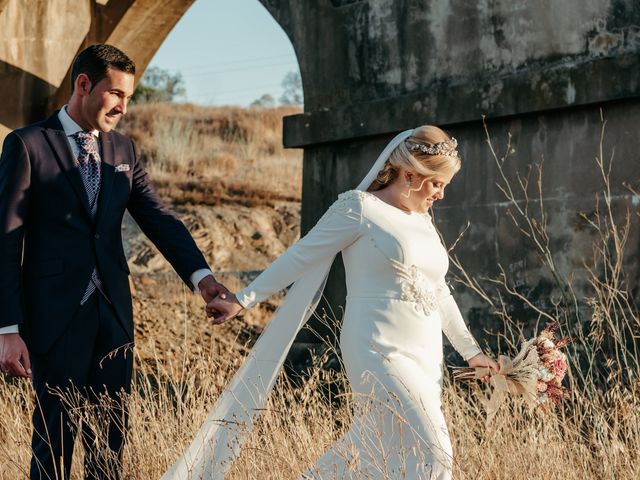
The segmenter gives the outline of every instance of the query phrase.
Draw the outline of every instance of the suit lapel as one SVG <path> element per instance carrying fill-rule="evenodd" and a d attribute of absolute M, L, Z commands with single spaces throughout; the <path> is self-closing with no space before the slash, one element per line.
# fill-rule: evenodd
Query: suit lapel
<path fill-rule="evenodd" d="M 113 136 L 108 133 L 100 133 L 99 138 L 101 149 L 101 184 L 100 193 L 98 199 L 98 206 L 96 223 L 99 223 L 106 213 L 111 196 L 113 184 L 115 177 L 115 147 L 113 141 Z"/>
<path fill-rule="evenodd" d="M 54 155 L 62 171 L 64 172 L 76 193 L 90 220 L 91 214 L 87 193 L 78 167 L 74 160 L 74 156 L 69 144 L 67 137 L 58 120 L 56 111 L 47 123 L 49 127 L 44 129 L 44 133 L 54 153 Z"/>

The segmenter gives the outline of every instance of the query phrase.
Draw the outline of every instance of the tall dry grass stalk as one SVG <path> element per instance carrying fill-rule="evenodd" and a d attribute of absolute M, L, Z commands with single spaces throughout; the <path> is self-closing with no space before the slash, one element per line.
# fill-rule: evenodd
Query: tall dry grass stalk
<path fill-rule="evenodd" d="M 504 295 L 512 295 L 535 311 L 541 324 L 556 319 L 575 341 L 570 356 L 572 367 L 569 382 L 574 394 L 561 410 L 551 413 L 528 409 L 518 399 L 507 402 L 490 425 L 486 425 L 480 389 L 454 384 L 445 376 L 443 403 L 454 447 L 454 479 L 640 479 L 640 400 L 637 343 L 640 318 L 630 299 L 624 271 L 624 249 L 631 222 L 638 221 L 637 212 L 621 219 L 613 215 L 609 179 L 610 164 L 601 150 L 595 162 L 602 172 L 604 188 L 595 214 L 587 219 L 596 233 L 592 261 L 587 264 L 593 293 L 587 298 L 579 298 L 566 275 L 558 269 L 547 231 L 541 180 L 538 169 L 539 205 L 534 209 L 529 200 L 528 176 L 508 179 L 502 168 L 509 154 L 500 156 L 490 147 L 500 175 L 499 183 L 510 205 L 515 228 L 537 248 L 542 262 L 555 278 L 562 297 L 548 310 L 541 309 L 511 284 L 505 273 L 494 279 L 479 279 L 466 272 L 453 255 L 461 281 L 492 305 L 495 313 L 504 322 L 500 337 L 515 348 L 525 334 L 500 302 L 496 302 L 488 289 L 500 287 Z M 262 319 L 249 318 L 246 322 L 235 321 L 213 330 L 205 323 L 200 302 L 175 281 L 162 285 L 139 285 L 134 304 L 137 319 L 136 376 L 135 389 L 128 399 L 131 420 L 123 467 L 128 479 L 158 479 L 190 441 L 226 383 L 238 367 L 259 330 Z M 344 385 L 344 377 L 319 367 L 327 358 L 320 358 L 301 386 L 282 376 L 246 447 L 231 469 L 231 479 L 296 479 L 348 428 L 351 416 L 349 395 L 327 398 L 326 392 L 335 392 L 335 385 Z M 33 394 L 27 381 L 0 380 L 0 479 L 25 479 L 29 456 L 30 415 Z M 74 461 L 73 476 L 80 479 L 80 455 Z M 98 423 L 88 412 L 82 420 Z M 590 308 L 590 318 L 585 318 L 583 304 Z M 336 347 L 329 343 L 326 354 Z"/>

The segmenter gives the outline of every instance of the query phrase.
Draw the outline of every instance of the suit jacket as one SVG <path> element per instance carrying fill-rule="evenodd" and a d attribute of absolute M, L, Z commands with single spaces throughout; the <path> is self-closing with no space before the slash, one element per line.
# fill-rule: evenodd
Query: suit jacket
<path fill-rule="evenodd" d="M 184 282 L 190 285 L 189 277 L 196 270 L 209 267 L 186 228 L 173 212 L 163 205 L 151 187 L 136 147 L 130 139 L 116 132 L 100 133 L 102 175 L 97 214 L 92 218 L 85 188 L 66 136 L 56 112 L 49 119 L 14 131 L 6 137 L 0 158 L 0 327 L 17 324 L 30 350 L 41 353 L 46 352 L 63 332 L 78 308 L 93 270 L 96 264 L 105 290 L 123 326 L 133 342 L 132 306 L 128 280 L 129 272 L 122 245 L 121 224 L 125 209 L 129 211 L 142 230 L 168 260 Z"/>

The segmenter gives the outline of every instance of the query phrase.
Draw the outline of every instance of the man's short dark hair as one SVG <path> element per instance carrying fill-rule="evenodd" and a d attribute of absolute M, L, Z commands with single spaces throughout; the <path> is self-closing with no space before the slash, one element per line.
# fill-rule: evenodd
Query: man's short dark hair
<path fill-rule="evenodd" d="M 135 74 L 135 64 L 124 52 L 113 46 L 106 44 L 96 44 L 88 47 L 78 54 L 73 63 L 71 77 L 73 91 L 76 79 L 80 73 L 86 74 L 91 82 L 93 89 L 97 83 L 106 78 L 108 69 L 116 69 L 129 74 Z"/>

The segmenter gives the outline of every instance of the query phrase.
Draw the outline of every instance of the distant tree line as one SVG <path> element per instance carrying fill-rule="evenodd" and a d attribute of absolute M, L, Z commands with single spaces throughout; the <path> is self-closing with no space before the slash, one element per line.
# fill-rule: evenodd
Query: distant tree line
<path fill-rule="evenodd" d="M 159 67 L 149 67 L 145 72 L 140 80 L 132 98 L 133 103 L 150 103 L 173 102 L 186 98 L 186 88 L 182 74 L 178 72 L 174 73 Z M 279 99 L 279 105 L 302 105 L 304 100 L 300 73 L 291 71 L 286 74 L 281 83 L 283 92 Z M 254 101 L 249 106 L 267 108 L 277 106 L 277 102 L 273 95 L 266 93 Z"/>
<path fill-rule="evenodd" d="M 173 73 L 167 70 L 157 67 L 149 67 L 143 75 L 132 97 L 132 102 L 139 103 L 152 103 L 171 102 L 185 98 L 186 90 L 181 72 Z"/>
<path fill-rule="evenodd" d="M 301 77 L 299 73 L 291 71 L 286 74 L 281 83 L 283 90 L 283 92 L 279 100 L 281 105 L 302 105 L 304 101 Z M 251 103 L 251 107 L 272 107 L 276 106 L 276 100 L 271 94 L 263 94 L 262 96 Z"/>

